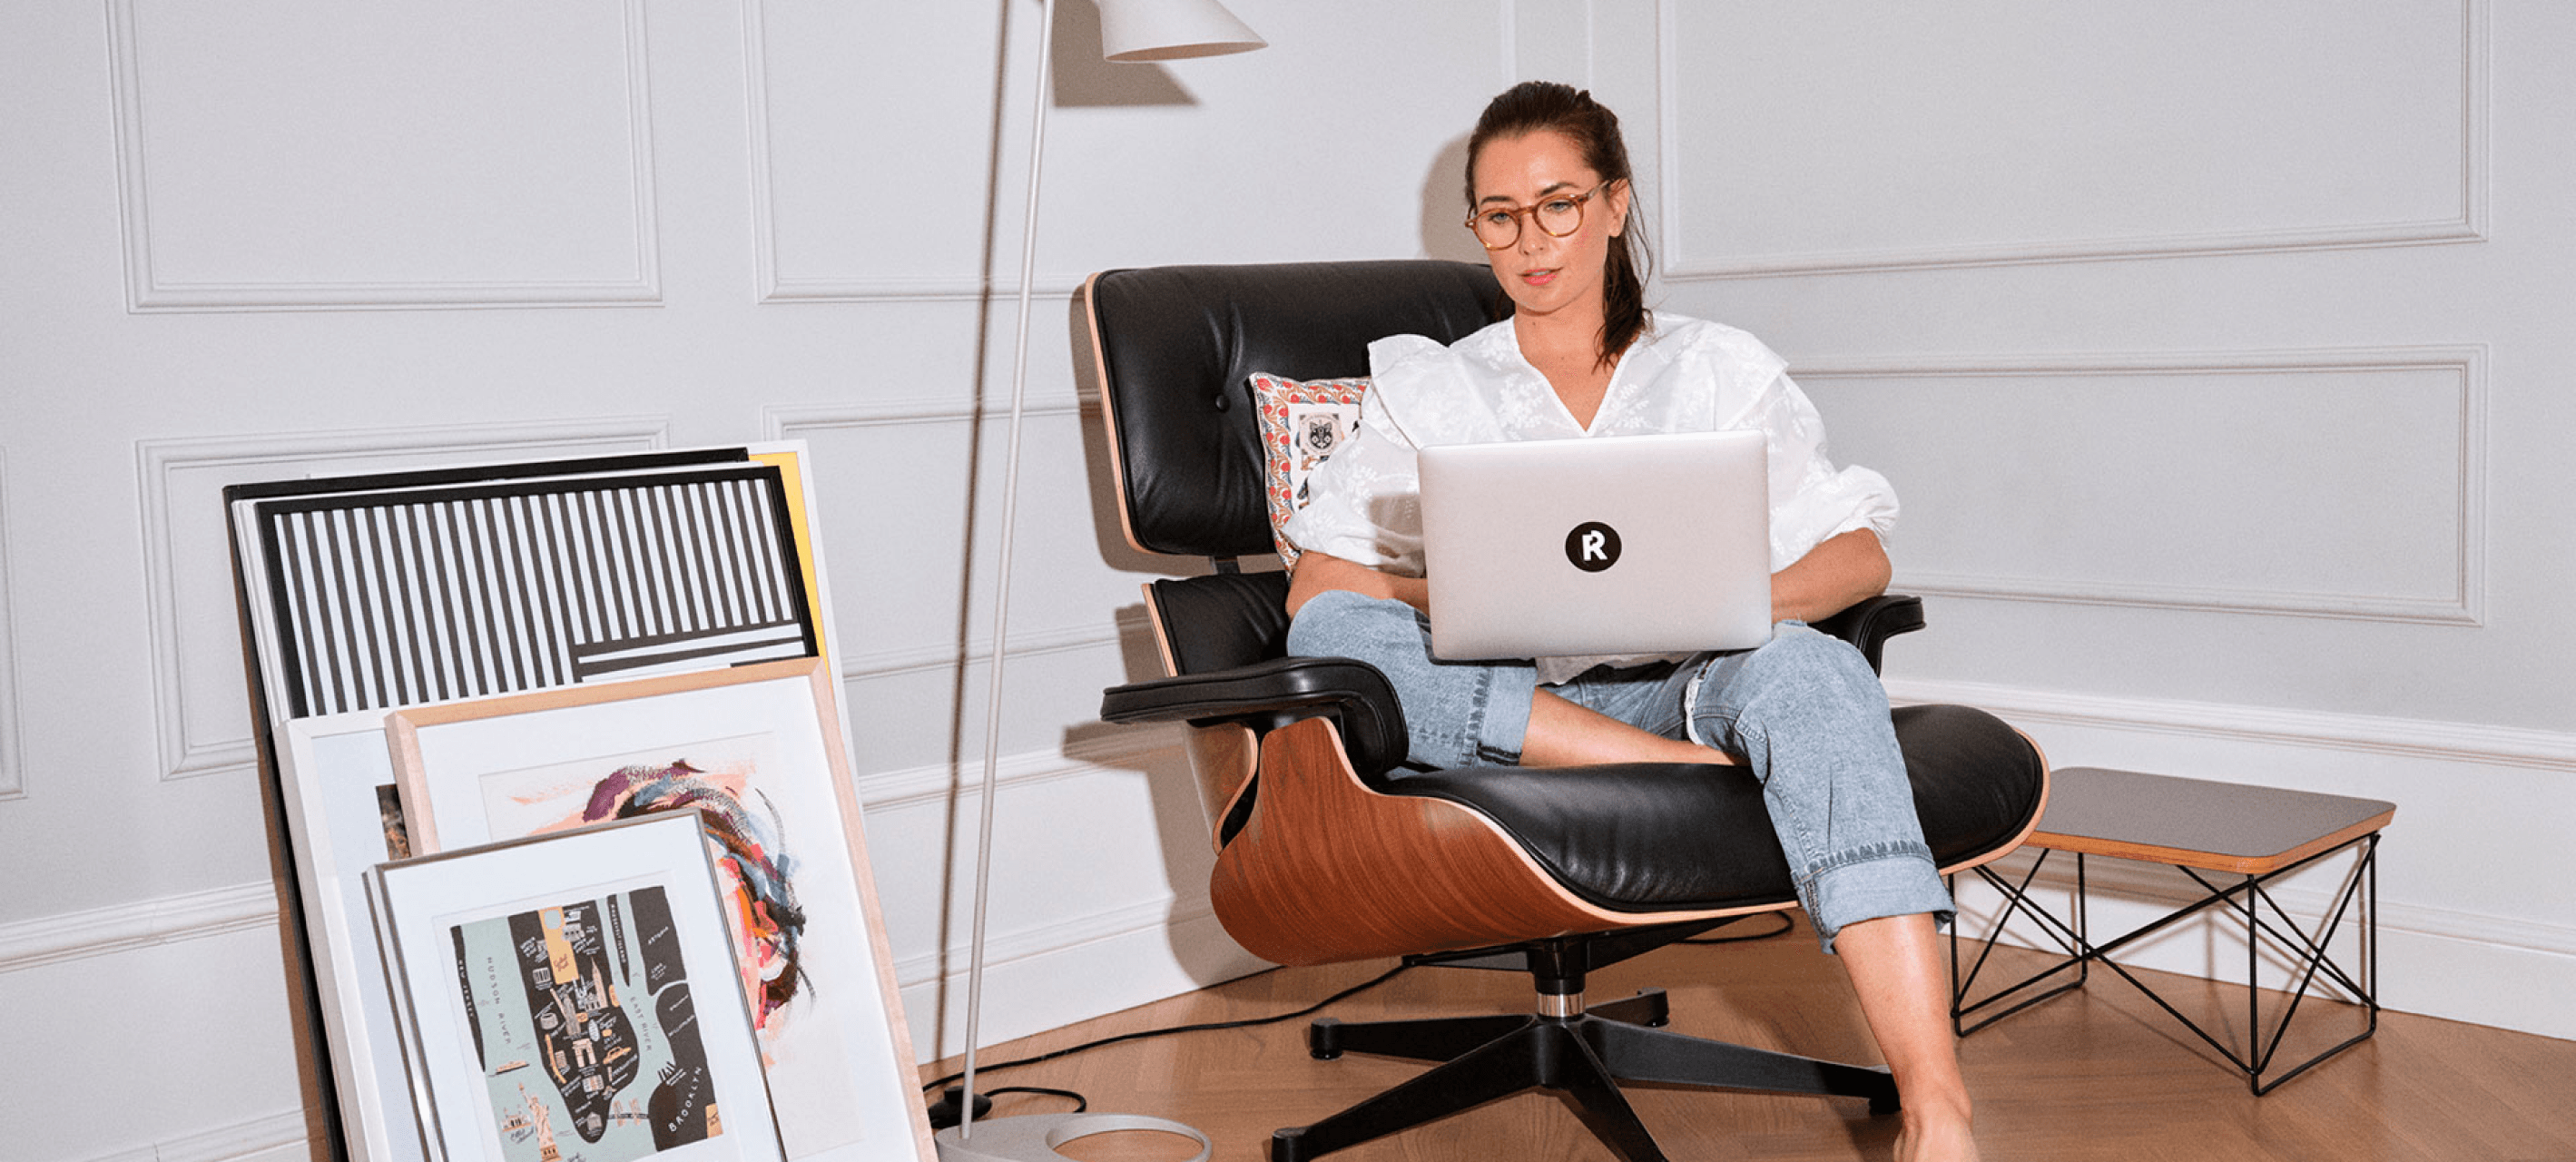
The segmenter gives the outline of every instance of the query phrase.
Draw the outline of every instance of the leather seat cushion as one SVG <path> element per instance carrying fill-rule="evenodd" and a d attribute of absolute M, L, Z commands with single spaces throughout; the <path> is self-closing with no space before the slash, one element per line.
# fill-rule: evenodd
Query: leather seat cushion
<path fill-rule="evenodd" d="M 1461 768 L 1428 772 L 1390 772 L 1380 784 L 1388 793 L 1437 797 L 1472 807 L 1496 821 L 1566 888 L 1597 907 L 1636 912 L 1753 906 L 1795 899 L 1785 855 L 1774 836 L 1758 782 L 1746 770 L 1669 764 L 1624 764 L 1573 769 Z M 1942 867 L 1999 849 L 2022 831 L 2040 810 L 2046 778 L 2040 755 L 2015 731 L 1986 712 L 1952 704 L 1897 707 L 1893 718 L 1927 840 Z"/>

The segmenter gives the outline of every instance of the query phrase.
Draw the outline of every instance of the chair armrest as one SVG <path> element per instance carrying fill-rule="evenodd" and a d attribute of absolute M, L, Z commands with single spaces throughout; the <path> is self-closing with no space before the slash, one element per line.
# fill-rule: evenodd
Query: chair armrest
<path fill-rule="evenodd" d="M 1104 693 L 1100 718 L 1113 723 L 1180 721 L 1200 725 L 1235 721 L 1263 733 L 1303 718 L 1326 717 L 1340 730 L 1354 771 L 1369 779 L 1401 763 L 1409 749 L 1403 716 L 1391 687 L 1381 672 L 1364 662 L 1342 658 L 1282 658 L 1229 669 L 1145 681 L 1113 687 Z"/>
<path fill-rule="evenodd" d="M 1860 602 L 1814 624 L 1814 628 L 1849 642 L 1860 649 L 1874 673 L 1881 668 L 1883 645 L 1887 639 L 1897 634 L 1924 629 L 1926 624 L 1921 599 L 1912 595 L 1884 594 Z"/>

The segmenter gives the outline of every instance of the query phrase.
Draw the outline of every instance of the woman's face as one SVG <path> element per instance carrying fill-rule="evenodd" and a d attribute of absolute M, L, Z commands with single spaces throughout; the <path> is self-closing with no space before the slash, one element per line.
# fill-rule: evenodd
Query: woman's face
<path fill-rule="evenodd" d="M 1571 307 L 1597 312 L 1601 306 L 1610 246 L 1623 230 L 1631 193 L 1625 181 L 1604 188 L 1583 204 L 1580 227 L 1566 237 L 1553 237 L 1534 222 L 1535 214 L 1521 214 L 1519 237 L 1505 248 L 1487 251 L 1490 266 L 1520 313 L 1545 316 Z M 1551 130 L 1488 141 L 1478 155 L 1471 174 L 1476 201 L 1470 213 L 1522 210 L 1553 199 L 1580 197 L 1601 184 L 1602 178 L 1585 162 L 1575 141 Z"/>

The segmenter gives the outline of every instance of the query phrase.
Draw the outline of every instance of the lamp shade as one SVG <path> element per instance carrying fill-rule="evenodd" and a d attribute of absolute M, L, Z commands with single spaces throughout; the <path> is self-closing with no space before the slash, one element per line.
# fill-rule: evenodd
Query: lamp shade
<path fill-rule="evenodd" d="M 1265 47 L 1267 42 L 1215 0 L 1098 0 L 1104 56 L 1114 62 L 1147 62 L 1237 53 Z"/>

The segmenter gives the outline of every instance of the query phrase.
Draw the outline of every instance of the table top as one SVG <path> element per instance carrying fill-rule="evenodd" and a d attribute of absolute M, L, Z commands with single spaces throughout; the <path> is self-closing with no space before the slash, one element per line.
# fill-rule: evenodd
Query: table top
<path fill-rule="evenodd" d="M 2051 771 L 2047 809 L 2028 843 L 2046 848 L 2135 859 L 2253 875 L 2275 871 L 2384 827 L 2393 819 L 2394 804 L 2383 801 L 2094 767 L 2073 767 Z"/>

